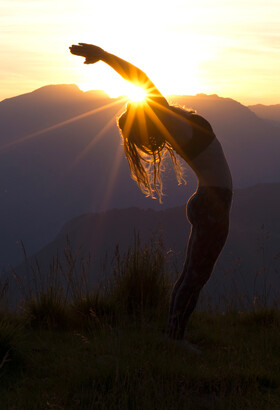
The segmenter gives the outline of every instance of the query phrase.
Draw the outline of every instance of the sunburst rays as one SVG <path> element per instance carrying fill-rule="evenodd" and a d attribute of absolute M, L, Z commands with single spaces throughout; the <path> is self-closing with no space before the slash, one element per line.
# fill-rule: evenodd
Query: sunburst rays
<path fill-rule="evenodd" d="M 119 104 L 119 103 L 127 101 L 127 99 L 126 98 L 122 98 L 102 106 L 89 111 L 78 115 L 64 121 L 62 121 L 49 127 L 39 130 L 27 135 L 20 138 L 16 140 L 1 146 L 0 148 L 0 152 L 19 144 L 23 143 L 29 140 L 55 130 L 59 128 L 64 126 L 69 125 L 69 124 L 82 119 L 91 115 L 94 115 L 102 111 L 110 108 L 114 106 Z"/>
<path fill-rule="evenodd" d="M 62 173 L 60 177 L 56 180 L 52 190 L 57 188 L 58 185 L 63 182 L 64 178 L 70 173 L 98 142 L 104 134 L 110 130 L 116 122 L 116 117 L 120 115 L 124 108 L 127 98 L 123 97 L 100 107 L 94 109 L 65 120 L 53 125 L 31 133 L 16 140 L 1 146 L 0 149 L 0 153 L 10 148 L 12 148 L 53 131 L 90 116 L 99 114 L 103 111 L 111 108 L 122 103 L 121 107 L 110 120 L 106 122 L 99 132 L 95 135 L 86 147 L 82 150 Z M 115 180 L 116 180 L 121 160 L 121 151 L 122 147 L 119 143 L 110 173 L 107 186 L 104 190 L 104 197 L 101 201 L 103 207 L 107 205 L 109 201 Z"/>
<path fill-rule="evenodd" d="M 122 148 L 121 143 L 117 149 L 111 169 L 106 189 L 104 191 L 103 199 L 100 204 L 100 208 L 103 209 L 107 209 L 110 202 L 110 201 L 114 187 L 114 185 L 118 175 L 122 157 Z"/>
<path fill-rule="evenodd" d="M 122 108 L 107 122 L 105 124 L 101 129 L 94 137 L 90 142 L 77 156 L 73 162 L 72 162 L 67 171 L 70 172 L 86 155 L 98 142 L 105 133 L 109 131 L 109 129 L 113 127 L 116 122 L 116 118 L 120 115 L 123 110 L 124 106 L 122 106 Z"/>
<path fill-rule="evenodd" d="M 108 132 L 115 122 L 118 115 L 124 110 L 124 106 L 128 99 L 123 97 L 106 104 L 53 125 L 34 132 L 17 139 L 0 147 L 0 153 L 8 149 L 36 138 L 83 119 L 87 117 L 100 114 L 103 111 L 121 104 L 121 107 L 115 115 L 107 121 L 101 129 L 91 140 L 82 151 L 80 151 L 67 168 L 62 173 L 60 178 L 56 181 L 55 186 L 63 182 L 64 178 L 73 170 L 94 147 L 100 140 L 105 133 Z M 143 101 L 130 103 L 136 108 L 127 110 L 127 115 L 122 135 L 126 136 L 130 134 L 136 114 L 140 125 L 140 132 L 144 138 L 148 135 L 147 122 L 147 115 L 157 127 L 167 141 L 173 141 L 171 134 L 161 120 L 161 114 L 167 112 L 172 115 L 176 115 L 176 113 L 171 112 L 168 108 L 157 102 L 158 95 L 153 96 L 152 89 Z M 118 174 L 122 156 L 122 146 L 120 143 L 112 162 L 108 179 L 107 185 L 104 189 L 104 195 L 100 202 L 100 206 L 104 209 L 108 206 Z"/>

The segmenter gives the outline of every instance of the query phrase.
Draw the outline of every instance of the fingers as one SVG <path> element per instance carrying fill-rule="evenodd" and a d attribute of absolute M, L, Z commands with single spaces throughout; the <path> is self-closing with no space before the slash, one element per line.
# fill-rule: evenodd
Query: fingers
<path fill-rule="evenodd" d="M 87 53 L 86 52 L 83 48 L 84 47 L 82 47 L 78 45 L 71 45 L 73 46 L 69 47 L 71 53 L 75 55 L 85 56 L 83 57 L 85 57 Z"/>
<path fill-rule="evenodd" d="M 83 43 L 78 43 L 80 47 L 86 50 L 94 50 L 99 49 L 99 47 L 91 44 Z"/>
<path fill-rule="evenodd" d="M 83 56 L 85 56 L 91 51 L 92 51 L 91 49 L 95 47 L 89 44 L 83 43 L 78 43 L 78 45 L 73 45 L 70 47 L 69 48 L 72 54 Z"/>
<path fill-rule="evenodd" d="M 100 59 L 103 53 L 104 55 L 104 50 L 100 48 L 100 47 L 85 43 L 78 43 L 78 45 L 75 45 L 75 44 L 70 47 L 69 48 L 71 53 L 75 55 L 81 56 L 86 58 L 86 60 L 83 64 L 91 64 L 95 63 L 100 60 Z"/>

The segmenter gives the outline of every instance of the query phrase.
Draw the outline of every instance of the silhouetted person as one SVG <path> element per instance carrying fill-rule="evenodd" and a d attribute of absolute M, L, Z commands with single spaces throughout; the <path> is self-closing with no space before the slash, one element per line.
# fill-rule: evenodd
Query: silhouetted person
<path fill-rule="evenodd" d="M 182 339 L 187 322 L 197 303 L 200 292 L 212 273 L 214 266 L 227 238 L 229 225 L 229 215 L 232 199 L 232 180 L 230 171 L 221 146 L 214 133 L 211 126 L 205 119 L 194 112 L 170 105 L 143 71 L 116 56 L 111 54 L 96 46 L 82 43 L 70 47 L 70 53 L 85 57 L 85 64 L 91 64 L 101 60 L 110 66 L 126 80 L 143 88 L 148 95 L 142 103 L 128 103 L 126 110 L 118 119 L 118 123 L 123 139 L 124 149 L 129 165 L 132 178 L 136 181 L 143 193 L 153 197 L 157 194 L 160 200 L 162 195 L 161 168 L 163 158 L 166 153 L 170 155 L 179 183 L 182 179 L 181 167 L 175 157 L 174 151 L 180 155 L 194 171 L 198 179 L 198 188 L 189 200 L 187 206 L 187 216 L 192 226 L 183 270 L 172 291 L 167 329 L 167 335 L 173 339 Z"/>

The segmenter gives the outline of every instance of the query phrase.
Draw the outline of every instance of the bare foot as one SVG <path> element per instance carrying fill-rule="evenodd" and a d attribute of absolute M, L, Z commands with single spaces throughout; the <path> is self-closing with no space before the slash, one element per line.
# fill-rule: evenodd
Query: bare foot
<path fill-rule="evenodd" d="M 194 354 L 200 355 L 201 354 L 201 350 L 196 346 L 188 341 L 184 339 L 173 339 L 165 335 L 161 340 L 167 343 L 171 346 L 177 347 L 185 350 Z"/>
<path fill-rule="evenodd" d="M 195 354 L 200 355 L 201 354 L 201 350 L 198 347 L 191 343 L 186 340 L 172 340 L 173 344 L 181 348 L 185 349 L 190 352 Z"/>

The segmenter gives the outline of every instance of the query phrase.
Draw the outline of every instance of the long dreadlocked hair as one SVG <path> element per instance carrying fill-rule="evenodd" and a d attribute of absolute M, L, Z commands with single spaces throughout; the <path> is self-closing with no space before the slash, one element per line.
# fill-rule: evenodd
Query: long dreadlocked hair
<path fill-rule="evenodd" d="M 160 203 L 162 202 L 163 191 L 162 190 L 163 187 L 161 175 L 164 170 L 164 158 L 169 154 L 176 176 L 178 183 L 186 182 L 183 176 L 182 168 L 169 142 L 165 139 L 152 119 L 142 107 L 141 105 L 134 106 L 129 103 L 126 110 L 118 119 L 118 125 L 120 129 L 123 140 L 124 151 L 128 162 L 132 179 L 136 181 L 140 189 L 147 197 L 158 198 Z M 169 107 L 174 111 L 181 114 L 181 110 L 186 114 L 190 114 L 189 112 L 177 107 Z"/>

